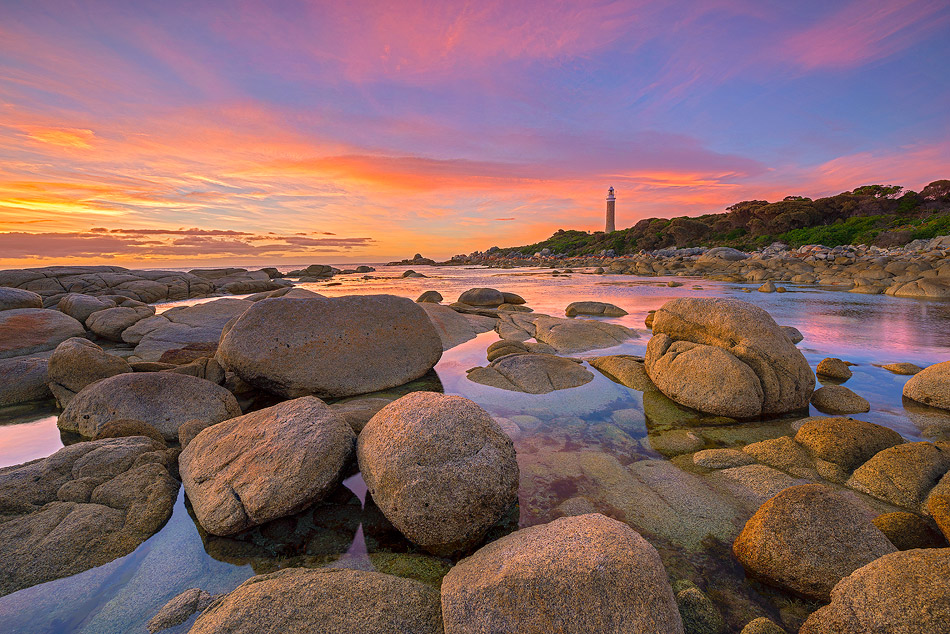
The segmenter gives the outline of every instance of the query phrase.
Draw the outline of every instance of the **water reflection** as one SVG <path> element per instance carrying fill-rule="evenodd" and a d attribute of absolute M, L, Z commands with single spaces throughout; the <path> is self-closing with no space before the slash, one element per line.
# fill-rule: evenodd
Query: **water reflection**
<path fill-rule="evenodd" d="M 617 384 L 591 367 L 595 379 L 584 386 L 543 395 L 520 394 L 473 383 L 465 378 L 467 368 L 487 365 L 485 350 L 498 336 L 490 331 L 447 352 L 433 372 L 410 385 L 380 394 L 392 398 L 418 388 L 466 396 L 490 411 L 514 440 L 521 472 L 518 505 L 492 530 L 491 539 L 522 526 L 546 522 L 561 516 L 598 511 L 627 522 L 646 535 L 658 549 L 672 579 L 689 579 L 707 590 L 733 630 L 763 614 L 784 623 L 791 632 L 814 606 L 749 580 L 730 554 L 731 541 L 758 501 L 731 493 L 729 481 L 704 478 L 684 457 L 700 448 L 736 447 L 793 433 L 793 418 L 738 423 L 688 410 L 655 392 L 641 393 Z M 428 555 L 404 539 L 366 494 L 358 474 L 320 505 L 228 538 L 209 536 L 196 524 L 181 496 L 167 525 L 132 554 L 101 567 L 0 598 L 0 622 L 6 632 L 142 632 L 145 622 L 171 597 L 192 586 L 214 593 L 227 591 L 253 574 L 291 565 L 359 567 L 412 577 L 437 586 L 454 561 Z M 835 356 L 857 364 L 845 385 L 871 402 L 871 412 L 855 417 L 888 426 L 910 440 L 949 438 L 950 415 L 900 397 L 907 378 L 870 365 L 904 360 L 924 366 L 950 358 L 950 302 L 933 302 L 797 288 L 783 294 L 743 293 L 741 289 L 758 286 L 701 281 L 702 288 L 665 286 L 665 279 L 640 279 L 624 276 L 575 274 L 557 278 L 536 269 L 510 270 L 414 267 L 430 278 L 400 278 L 405 267 L 381 268 L 374 280 L 351 275 L 334 278 L 341 286 L 303 285 L 328 296 L 358 293 L 390 293 L 415 299 L 423 290 L 438 290 L 450 302 L 469 287 L 488 286 L 521 294 L 536 311 L 560 316 L 569 302 L 586 299 L 616 303 L 631 314 L 613 321 L 641 330 L 645 336 L 614 348 L 575 355 L 642 354 L 649 337 L 642 324 L 646 313 L 674 297 L 734 297 L 759 304 L 781 324 L 797 327 L 806 338 L 799 346 L 813 368 L 824 357 Z M 0 414 L 0 467 L 49 455 L 62 445 L 51 403 Z"/>

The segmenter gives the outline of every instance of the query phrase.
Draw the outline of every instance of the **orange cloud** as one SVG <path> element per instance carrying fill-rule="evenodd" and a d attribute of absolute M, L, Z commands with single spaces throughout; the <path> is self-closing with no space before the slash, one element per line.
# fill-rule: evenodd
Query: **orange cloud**
<path fill-rule="evenodd" d="M 94 132 L 88 129 L 70 128 L 42 127 L 29 126 L 24 129 L 26 137 L 39 142 L 71 149 L 90 149 L 95 138 Z"/>

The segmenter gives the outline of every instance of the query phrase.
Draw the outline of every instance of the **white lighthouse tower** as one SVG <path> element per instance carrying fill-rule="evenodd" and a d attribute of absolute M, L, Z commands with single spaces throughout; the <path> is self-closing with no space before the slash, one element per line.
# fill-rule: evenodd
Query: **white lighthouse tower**
<path fill-rule="evenodd" d="M 614 188 L 611 186 L 608 191 L 606 199 L 607 203 L 606 212 L 606 221 L 605 232 L 610 233 L 615 231 L 615 197 Z"/>

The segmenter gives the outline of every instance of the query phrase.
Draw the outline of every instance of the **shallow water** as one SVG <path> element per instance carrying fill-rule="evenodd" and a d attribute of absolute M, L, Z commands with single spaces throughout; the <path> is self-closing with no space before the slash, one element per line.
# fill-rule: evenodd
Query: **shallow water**
<path fill-rule="evenodd" d="M 707 517 L 697 533 L 687 521 L 662 524 L 653 535 L 640 483 L 647 482 L 661 492 L 657 503 L 676 510 L 692 503 L 694 515 L 702 516 L 703 499 L 687 500 L 675 486 L 681 465 L 664 457 L 666 432 L 677 427 L 678 410 L 613 382 L 594 370 L 594 380 L 584 386 L 543 395 L 515 394 L 467 381 L 465 370 L 486 363 L 485 348 L 498 337 L 490 331 L 447 352 L 435 369 L 446 393 L 468 396 L 504 422 L 513 435 L 521 469 L 520 505 L 497 533 L 550 520 L 568 512 L 600 511 L 638 526 L 657 547 L 673 579 L 690 579 L 699 584 L 724 612 L 731 630 L 760 614 L 784 622 L 791 631 L 813 606 L 745 579 L 723 539 L 703 537 L 708 527 L 713 534 L 722 518 Z M 924 366 L 950 358 L 950 303 L 854 294 L 789 285 L 790 293 L 743 293 L 754 286 L 676 277 L 684 286 L 666 287 L 666 278 L 576 274 L 560 278 L 538 269 L 493 270 L 472 268 L 378 267 L 377 279 L 363 280 L 361 275 L 339 276 L 328 282 L 302 285 L 325 295 L 387 293 L 415 298 L 425 290 L 438 290 L 449 302 L 470 287 L 488 286 L 521 294 L 535 311 L 560 316 L 569 302 L 586 299 L 612 302 L 630 311 L 627 317 L 610 320 L 642 330 L 643 336 L 617 347 L 575 355 L 583 357 L 615 353 L 643 354 L 649 335 L 642 327 L 645 314 L 673 297 L 734 297 L 759 304 L 781 324 L 795 326 L 806 337 L 799 347 L 813 367 L 824 357 L 836 356 L 857 364 L 847 386 L 871 401 L 871 412 L 856 417 L 891 427 L 910 440 L 946 438 L 950 430 L 950 417 L 935 410 L 902 402 L 901 391 L 906 379 L 870 364 L 904 361 Z M 170 598 L 190 586 L 223 593 L 253 574 L 293 565 L 331 565 L 380 570 L 436 583 L 453 562 L 424 555 L 400 537 L 366 496 L 360 477 L 354 474 L 329 502 L 233 539 L 211 538 L 197 528 L 181 492 L 173 514 L 164 528 L 129 555 L 101 567 L 0 597 L 0 630 L 7 632 L 144 632 L 144 623 Z M 0 467 L 47 456 L 63 445 L 55 425 L 56 409 L 49 406 L 0 412 Z M 790 432 L 786 420 L 729 427 L 701 427 L 707 446 L 736 446 Z M 409 268 L 425 273 L 429 279 L 398 277 Z M 742 522 L 726 518 L 724 530 Z M 197 300 L 160 305 L 160 310 Z M 187 623 L 169 632 L 187 631 Z"/>

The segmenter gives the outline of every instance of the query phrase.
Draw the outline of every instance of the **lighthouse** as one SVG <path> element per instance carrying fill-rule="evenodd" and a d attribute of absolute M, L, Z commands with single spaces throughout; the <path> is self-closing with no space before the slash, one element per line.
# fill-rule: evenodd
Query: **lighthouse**
<path fill-rule="evenodd" d="M 611 186 L 608 191 L 606 199 L 607 203 L 606 210 L 606 220 L 605 233 L 611 233 L 615 231 L 615 199 L 614 188 Z"/>

